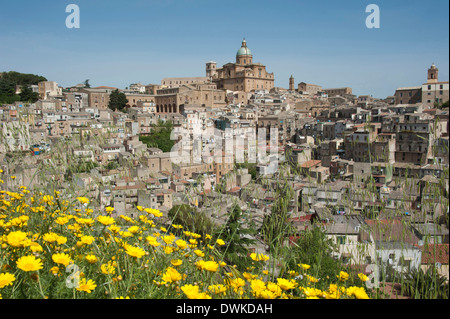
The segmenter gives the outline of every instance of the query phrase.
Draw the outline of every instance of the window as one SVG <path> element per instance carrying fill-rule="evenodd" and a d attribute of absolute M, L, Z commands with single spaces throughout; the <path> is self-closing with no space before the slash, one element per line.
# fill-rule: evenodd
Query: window
<path fill-rule="evenodd" d="M 337 236 L 337 244 L 345 244 L 346 240 L 346 236 Z"/>
<path fill-rule="evenodd" d="M 345 264 L 349 264 L 350 260 L 350 256 L 342 256 L 341 259 L 342 263 Z"/>
<path fill-rule="evenodd" d="M 411 263 L 411 259 L 407 258 L 406 258 L 402 256 L 400 260 L 400 263 L 402 267 L 404 267 L 408 270 L 410 269 Z"/>

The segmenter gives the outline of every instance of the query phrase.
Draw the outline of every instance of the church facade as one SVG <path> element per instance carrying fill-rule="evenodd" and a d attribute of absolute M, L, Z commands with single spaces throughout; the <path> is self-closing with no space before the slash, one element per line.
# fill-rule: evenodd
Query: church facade
<path fill-rule="evenodd" d="M 222 68 L 217 68 L 216 63 L 211 61 L 206 63 L 206 76 L 217 85 L 217 89 L 222 89 L 234 91 L 240 91 L 249 92 L 257 90 L 271 90 L 274 86 L 274 74 L 267 72 L 265 65 L 253 62 L 253 56 L 244 39 L 241 47 L 236 54 L 236 62 L 223 65 Z"/>

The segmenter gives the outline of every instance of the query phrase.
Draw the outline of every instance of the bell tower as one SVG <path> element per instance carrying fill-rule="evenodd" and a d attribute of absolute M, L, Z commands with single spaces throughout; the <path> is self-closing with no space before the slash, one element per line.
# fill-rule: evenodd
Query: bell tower
<path fill-rule="evenodd" d="M 437 69 L 435 65 L 433 62 L 431 66 L 428 70 L 427 83 L 434 83 L 438 82 L 438 67 Z"/>
<path fill-rule="evenodd" d="M 210 61 L 206 63 L 206 77 L 208 77 L 210 81 L 214 78 L 217 73 L 217 71 L 216 62 L 212 61 Z"/>
<path fill-rule="evenodd" d="M 289 91 L 295 91 L 295 88 L 294 81 L 295 83 L 294 78 L 291 74 L 291 77 L 289 79 Z"/>

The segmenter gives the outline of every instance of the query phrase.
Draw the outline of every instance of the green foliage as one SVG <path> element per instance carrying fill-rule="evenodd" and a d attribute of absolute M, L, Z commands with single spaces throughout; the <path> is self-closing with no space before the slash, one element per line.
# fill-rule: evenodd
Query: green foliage
<path fill-rule="evenodd" d="M 27 91 L 28 86 L 37 84 L 37 83 L 48 80 L 44 77 L 32 74 L 25 74 L 13 71 L 12 71 L 2 73 L 0 80 L 0 103 L 5 103 L 9 104 L 18 101 L 30 101 L 34 102 L 36 95 Z M 22 96 L 15 94 L 17 85 L 21 85 L 23 90 L 25 89 L 26 93 Z"/>
<path fill-rule="evenodd" d="M 120 166 L 119 165 L 118 163 L 114 161 L 109 161 L 111 162 L 108 162 L 105 166 L 106 169 L 111 170 L 116 169 Z"/>
<path fill-rule="evenodd" d="M 327 236 L 323 228 L 319 226 L 316 226 L 311 229 L 303 231 L 299 237 L 293 242 L 292 246 L 288 247 L 288 256 L 286 264 L 286 269 L 294 269 L 299 263 L 312 265 L 308 273 L 318 278 L 330 278 L 334 279 L 342 269 L 342 265 L 340 261 L 333 258 L 332 254 L 335 248 L 331 240 L 327 238 Z"/>
<path fill-rule="evenodd" d="M 248 169 L 248 173 L 251 174 L 252 178 L 252 180 L 256 180 L 257 178 L 257 176 L 256 163 L 250 163 L 247 162 L 243 163 L 236 163 L 235 165 L 237 170 L 238 169 L 244 168 Z"/>
<path fill-rule="evenodd" d="M 199 234 L 203 237 L 207 234 L 211 234 L 213 232 L 214 226 L 210 219 L 202 212 L 200 212 L 186 204 L 182 204 L 180 205 L 176 205 L 171 208 L 168 213 L 168 217 L 172 220 L 172 223 L 182 225 L 186 229 Z"/>
<path fill-rule="evenodd" d="M 111 109 L 115 111 L 119 111 L 124 112 L 125 107 L 128 102 L 128 99 L 127 99 L 125 94 L 116 89 L 117 90 L 112 91 L 110 95 L 110 98 L 108 106 Z"/>
<path fill-rule="evenodd" d="M 35 92 L 34 93 L 28 85 L 24 85 L 26 86 L 23 86 L 20 95 L 19 93 L 20 99 L 20 101 L 33 103 L 39 100 L 39 93 Z"/>
<path fill-rule="evenodd" d="M 289 185 L 285 185 L 285 188 L 278 192 L 276 201 L 273 205 L 271 214 L 264 217 L 263 224 L 261 228 L 261 233 L 264 240 L 269 247 L 273 251 L 282 246 L 285 239 L 292 234 L 292 229 L 288 221 L 288 208 L 290 201 L 293 197 L 292 190 Z"/>
<path fill-rule="evenodd" d="M 213 237 L 223 239 L 227 245 L 221 248 L 223 249 L 225 258 L 229 263 L 237 265 L 241 269 L 246 266 L 247 266 L 249 261 L 248 256 L 250 253 L 249 246 L 255 243 L 255 240 L 250 237 L 256 235 L 256 230 L 250 226 L 246 229 L 243 225 L 244 220 L 242 211 L 238 204 L 235 204 L 228 214 L 226 223 L 213 234 Z"/>
<path fill-rule="evenodd" d="M 404 280 L 402 286 L 402 290 L 407 294 L 413 299 L 449 299 L 449 285 L 446 278 L 438 273 L 435 267 L 433 266 L 424 271 L 422 268 L 418 269 L 414 269 L 404 275 Z"/>
<path fill-rule="evenodd" d="M 67 171 L 66 169 L 65 177 L 66 179 L 71 178 L 74 173 L 85 173 L 90 172 L 90 170 L 100 165 L 96 162 L 88 161 L 81 161 L 81 162 L 68 166 Z"/>
<path fill-rule="evenodd" d="M 170 138 L 173 127 L 173 125 L 171 121 L 164 122 L 159 120 L 158 124 L 154 127 L 149 135 L 140 135 L 138 139 L 149 147 L 156 147 L 160 149 L 164 152 L 170 152 L 175 142 Z"/>
<path fill-rule="evenodd" d="M 45 77 L 37 75 L 31 74 L 26 74 L 13 71 L 8 71 L 10 72 L 4 72 L 1 77 L 2 80 L 6 80 L 11 82 L 17 85 L 36 85 L 40 82 L 48 80 Z"/>

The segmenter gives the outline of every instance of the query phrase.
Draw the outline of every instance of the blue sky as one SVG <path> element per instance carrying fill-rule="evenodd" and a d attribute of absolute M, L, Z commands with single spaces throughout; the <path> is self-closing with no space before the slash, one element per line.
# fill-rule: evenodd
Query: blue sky
<path fill-rule="evenodd" d="M 296 85 L 302 81 L 321 85 L 325 88 L 350 86 L 356 95 L 368 94 L 382 98 L 393 94 L 397 87 L 419 85 L 426 81 L 427 68 L 434 62 L 439 69 L 439 80 L 449 80 L 449 2 L 445 0 L 422 1 L 404 0 L 287 1 L 213 0 L 130 0 L 126 1 L 68 0 L 55 0 L 23 1 L 3 1 L 0 7 L 0 70 L 39 74 L 64 86 L 71 86 L 89 79 L 92 86 L 104 85 L 124 88 L 132 83 L 159 83 L 163 77 L 205 76 L 205 62 L 212 60 L 217 62 L 218 66 L 235 61 L 235 55 L 244 36 L 253 54 L 253 61 L 265 64 L 269 72 L 274 72 L 276 86 L 287 87 L 290 75 L 294 76 Z M 380 9 L 380 29 L 366 29 L 366 6 L 371 3 L 377 4 Z M 66 6 L 73 3 L 80 7 L 80 29 L 66 29 Z"/>

